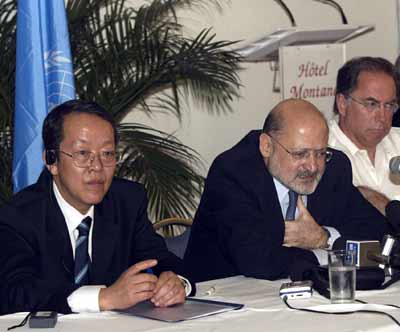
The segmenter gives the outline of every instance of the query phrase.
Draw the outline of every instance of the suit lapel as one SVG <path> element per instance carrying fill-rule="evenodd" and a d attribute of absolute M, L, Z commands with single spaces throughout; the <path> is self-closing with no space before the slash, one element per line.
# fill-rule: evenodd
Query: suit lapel
<path fill-rule="evenodd" d="M 50 256 L 57 265 L 61 259 L 61 262 L 65 271 L 73 281 L 74 271 L 74 265 L 71 242 L 69 237 L 68 230 L 64 217 L 57 203 L 53 191 L 49 192 L 50 197 L 48 213 L 46 225 L 47 229 L 47 249 Z"/>
<path fill-rule="evenodd" d="M 266 214 L 270 215 L 271 220 L 277 220 L 282 221 L 284 220 L 280 206 L 279 200 L 273 180 L 272 176 L 269 173 L 260 154 L 258 152 L 257 161 L 257 166 L 254 171 L 255 177 L 252 178 L 256 180 L 253 187 L 257 190 L 257 197 L 259 197 L 261 201 L 260 203 L 262 207 Z"/>
<path fill-rule="evenodd" d="M 246 180 L 255 191 L 256 195 L 260 200 L 260 205 L 265 215 L 269 216 L 269 220 L 275 221 L 276 220 L 282 224 L 283 218 L 278 197 L 272 176 L 269 173 L 267 169 L 263 158 L 259 150 L 259 138 L 261 133 L 260 129 L 255 131 L 251 131 L 239 144 L 239 153 L 241 153 L 248 159 L 245 165 L 247 165 L 247 170 L 242 171 L 246 179 Z"/>
<path fill-rule="evenodd" d="M 98 283 L 104 283 L 104 280 L 107 280 L 110 273 L 110 268 L 112 264 L 113 255 L 117 244 L 117 237 L 118 225 L 115 221 L 115 218 L 113 214 L 114 209 L 109 199 L 105 198 L 99 205 L 95 206 L 94 215 L 94 227 L 92 237 L 92 252 L 91 279 L 91 283 L 95 284 Z"/>
<path fill-rule="evenodd" d="M 258 150 L 254 152 L 253 160 L 249 161 L 248 165 L 254 165 L 247 171 L 248 180 L 251 188 L 255 191 L 255 195 L 259 200 L 259 204 L 264 218 L 264 222 L 269 224 L 268 229 L 271 234 L 271 238 L 281 239 L 283 242 L 284 230 L 284 225 L 282 213 L 278 197 L 272 176 L 269 173 L 262 157 Z"/>

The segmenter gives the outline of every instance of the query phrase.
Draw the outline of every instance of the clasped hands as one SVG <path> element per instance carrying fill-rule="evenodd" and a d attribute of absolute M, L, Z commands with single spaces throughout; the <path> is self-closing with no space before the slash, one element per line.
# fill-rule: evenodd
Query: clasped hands
<path fill-rule="evenodd" d="M 315 220 L 308 211 L 299 195 L 297 202 L 297 207 L 299 211 L 299 215 L 295 220 L 291 221 L 285 221 L 285 231 L 283 245 L 289 247 L 296 247 L 304 249 L 310 249 L 325 248 L 327 243 L 328 236 L 326 232 Z"/>
<path fill-rule="evenodd" d="M 124 309 L 146 300 L 150 300 L 156 307 L 164 307 L 179 303 L 183 303 L 186 297 L 185 290 L 179 277 L 174 273 L 170 271 L 161 273 L 159 277 L 148 273 L 142 272 L 157 265 L 157 260 L 149 259 L 135 264 L 125 271 L 114 284 L 106 288 L 101 289 L 99 295 L 99 302 L 100 310 Z"/>

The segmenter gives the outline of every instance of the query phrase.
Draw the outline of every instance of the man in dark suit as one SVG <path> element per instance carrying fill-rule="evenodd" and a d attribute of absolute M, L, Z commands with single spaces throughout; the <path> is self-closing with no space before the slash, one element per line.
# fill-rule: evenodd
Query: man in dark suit
<path fill-rule="evenodd" d="M 139 184 L 113 177 L 117 159 L 116 148 L 118 139 L 115 124 L 112 117 L 98 104 L 76 100 L 64 103 L 50 112 L 44 122 L 43 131 L 45 168 L 37 183 L 18 193 L 9 204 L 0 209 L 0 310 L 1 314 L 19 311 L 54 310 L 62 313 L 107 310 L 127 308 L 143 300 L 151 300 L 154 305 L 162 307 L 185 302 L 185 279 L 176 274 L 183 274 L 181 261 L 167 250 L 163 239 L 155 233 L 147 216 L 147 200 L 144 188 Z"/>
<path fill-rule="evenodd" d="M 240 275 L 266 279 L 286 278 L 301 261 L 310 266 L 326 262 L 326 250 L 343 243 L 344 238 L 359 239 L 380 239 L 388 230 L 381 214 L 363 198 L 359 191 L 352 184 L 352 176 L 349 160 L 342 152 L 327 150 L 328 127 L 322 114 L 311 103 L 301 100 L 288 100 L 280 103 L 271 111 L 266 120 L 262 131 L 252 131 L 234 147 L 218 156 L 210 168 L 200 205 L 195 217 L 185 257 L 185 265 L 190 276 L 197 281 Z"/>

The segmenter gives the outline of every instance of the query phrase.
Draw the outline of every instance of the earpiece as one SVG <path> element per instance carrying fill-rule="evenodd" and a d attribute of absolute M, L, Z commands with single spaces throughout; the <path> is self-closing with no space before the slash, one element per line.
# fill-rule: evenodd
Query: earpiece
<path fill-rule="evenodd" d="M 47 165 L 52 165 L 56 162 L 57 158 L 56 152 L 53 150 L 46 150 L 45 153 L 45 160 Z"/>

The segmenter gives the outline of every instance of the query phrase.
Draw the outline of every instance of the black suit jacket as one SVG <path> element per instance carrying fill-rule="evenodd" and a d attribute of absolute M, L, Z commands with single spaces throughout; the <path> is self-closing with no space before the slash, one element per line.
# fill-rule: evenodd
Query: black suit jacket
<path fill-rule="evenodd" d="M 218 156 L 211 166 L 206 182 L 204 192 L 193 225 L 185 257 L 185 265 L 189 274 L 195 281 L 199 281 L 238 275 L 267 279 L 285 278 L 291 273 L 291 269 L 299 262 L 308 262 L 313 265 L 317 264 L 317 259 L 311 251 L 295 248 L 283 247 L 284 231 L 284 220 L 273 179 L 267 170 L 259 150 L 259 139 L 260 131 L 252 131 L 234 147 Z M 381 239 L 389 230 L 382 215 L 362 197 L 358 189 L 353 186 L 350 160 L 342 153 L 335 150 L 332 159 L 326 166 L 326 170 L 315 192 L 308 196 L 307 208 L 318 224 L 336 228 L 344 238 L 359 239 Z"/>
<path fill-rule="evenodd" d="M 0 314 L 19 311 L 44 310 L 53 310 L 63 313 L 71 312 L 66 299 L 77 287 L 74 284 L 74 265 L 71 245 L 66 224 L 53 192 L 51 175 L 46 169 L 41 175 L 37 183 L 17 194 L 7 206 L 0 207 Z M 144 188 L 139 184 L 130 181 L 114 178 L 111 187 L 101 203 L 94 207 L 94 227 L 92 237 L 92 261 L 90 275 L 90 285 L 110 285 L 117 280 L 121 273 L 135 263 L 147 259 L 158 259 L 158 264 L 154 269 L 155 275 L 168 269 L 184 276 L 181 260 L 167 250 L 164 240 L 154 232 L 147 216 L 147 200 Z"/>

